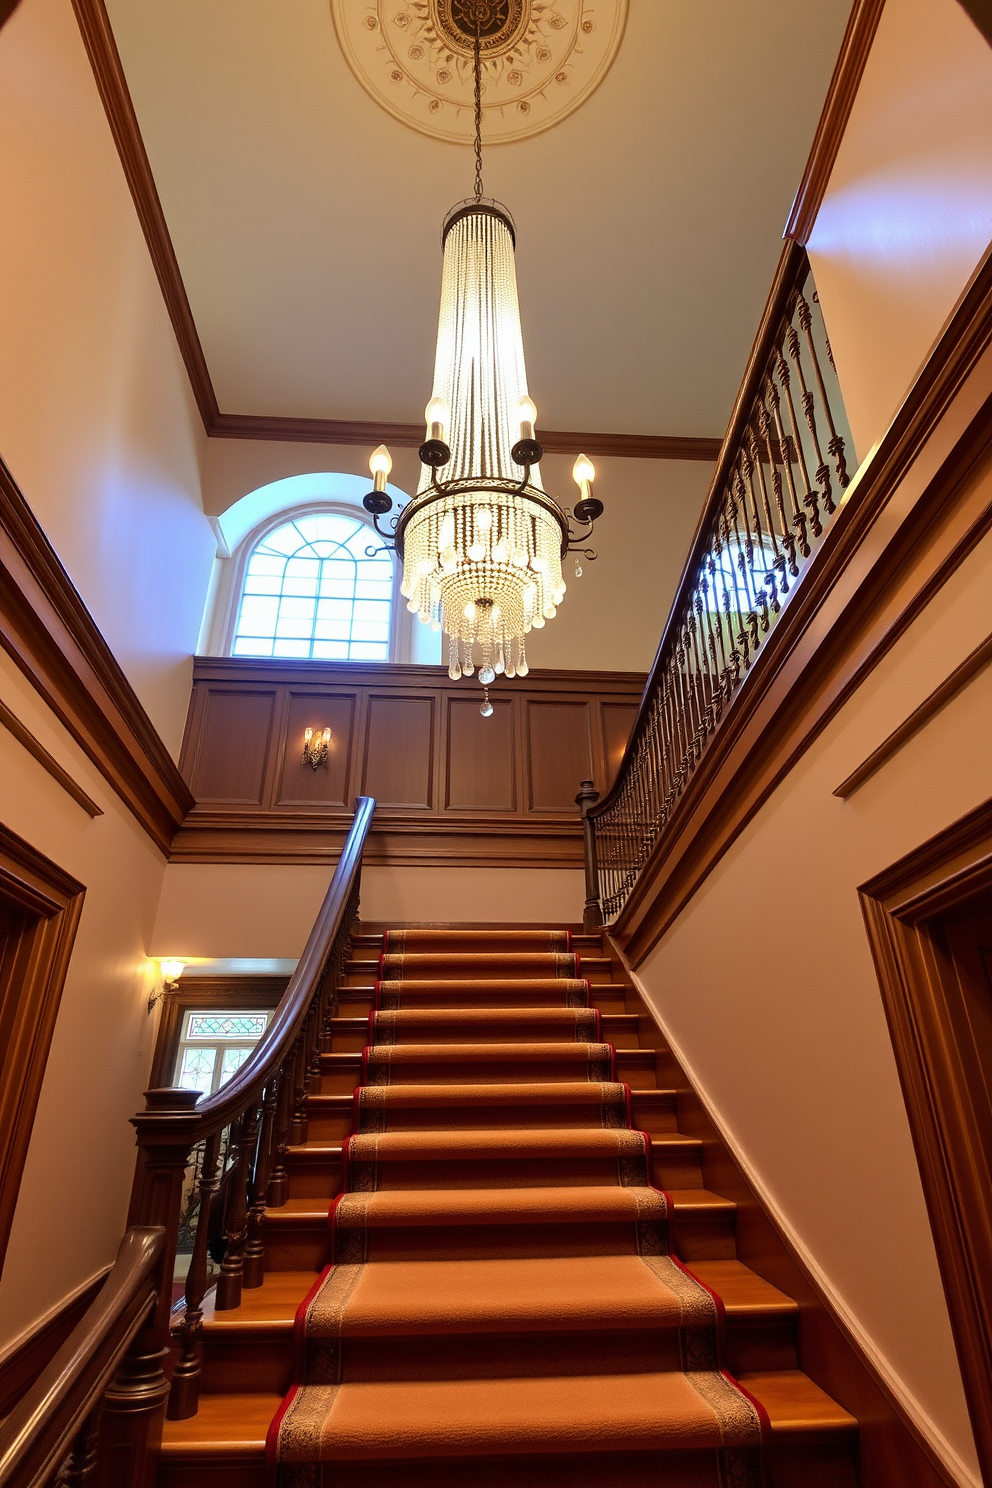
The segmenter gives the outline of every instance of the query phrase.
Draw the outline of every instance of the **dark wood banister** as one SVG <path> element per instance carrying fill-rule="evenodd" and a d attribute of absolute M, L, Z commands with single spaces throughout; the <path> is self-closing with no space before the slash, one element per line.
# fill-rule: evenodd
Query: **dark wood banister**
<path fill-rule="evenodd" d="M 326 895 L 297 966 L 265 1032 L 247 1060 L 221 1090 L 206 1099 L 197 1099 L 194 1108 L 182 1114 L 183 1126 L 189 1130 L 192 1144 L 226 1127 L 258 1095 L 271 1075 L 286 1061 L 301 1030 L 330 948 L 341 928 L 354 885 L 375 806 L 374 798 L 358 797 L 353 822 Z M 132 1119 L 140 1135 L 151 1127 L 166 1124 L 172 1131 L 176 1120 L 164 1117 L 161 1108 L 153 1108 Z M 149 1097 L 166 1092 L 148 1092 Z"/>
<path fill-rule="evenodd" d="M 805 249 L 797 242 L 788 239 L 784 245 L 777 270 L 754 342 L 679 583 L 628 739 L 623 761 L 610 791 L 599 801 L 584 808 L 583 815 L 594 821 L 612 806 L 622 789 L 626 764 L 631 759 L 633 746 L 644 731 L 653 694 L 662 675 L 672 634 L 677 627 L 685 604 L 695 585 L 707 539 L 713 509 L 720 499 L 728 473 L 738 453 L 740 439 L 763 377 L 781 319 L 789 297 L 808 265 Z"/>
<path fill-rule="evenodd" d="M 161 1227 L 134 1227 L 122 1237 L 115 1263 L 95 1300 L 38 1380 L 0 1425 L 0 1488 L 43 1488 L 71 1450 L 80 1474 L 95 1453 L 99 1405 L 121 1362 L 155 1304 L 160 1263 L 165 1245 L 165 1230 Z"/>

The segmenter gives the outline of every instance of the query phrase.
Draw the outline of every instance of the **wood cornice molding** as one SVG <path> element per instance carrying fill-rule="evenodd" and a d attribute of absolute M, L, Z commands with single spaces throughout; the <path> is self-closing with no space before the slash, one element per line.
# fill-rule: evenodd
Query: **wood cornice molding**
<path fill-rule="evenodd" d="M 383 442 L 397 448 L 418 448 L 424 439 L 424 426 L 391 422 L 233 414 L 220 411 L 142 136 L 104 0 L 71 0 L 104 108 L 206 433 L 213 438 L 376 446 Z M 540 431 L 546 452 L 671 460 L 714 461 L 722 440 L 708 437 Z M 4 10 L 11 0 L 0 0 L 0 25 Z"/>
<path fill-rule="evenodd" d="M 347 687 L 413 685 L 419 690 L 440 687 L 447 691 L 453 687 L 446 665 L 362 661 L 350 662 L 234 657 L 196 656 L 194 660 L 193 683 L 212 681 L 259 682 L 269 685 L 325 683 Z M 493 695 L 549 690 L 556 692 L 571 691 L 584 696 L 591 691 L 629 696 L 639 701 L 647 679 L 646 672 L 531 668 L 526 679 L 514 682 L 500 675 L 488 688 Z M 465 693 L 464 685 L 457 692 Z"/>
<path fill-rule="evenodd" d="M 169 231 L 140 130 L 104 0 L 72 0 L 76 17 L 140 223 L 205 429 L 209 432 L 220 413 Z"/>
<path fill-rule="evenodd" d="M 0 461 L 0 642 L 161 850 L 167 853 L 173 834 L 195 802 L 175 764 L 9 472 Z"/>
<path fill-rule="evenodd" d="M 865 884 L 859 893 L 920 1169 L 984 1482 L 992 1479 L 992 1143 L 992 1105 L 988 1090 L 984 1022 L 989 990 L 989 905 L 992 892 L 992 802 L 987 802 Z"/>
<path fill-rule="evenodd" d="M 973 479 L 992 454 L 992 394 L 988 397 L 923 488 L 893 521 L 888 510 L 909 470 L 981 355 L 992 345 L 992 251 L 984 259 L 924 369 L 870 459 L 857 472 L 831 530 L 764 645 L 747 683 L 707 748 L 617 922 L 617 931 L 634 966 L 641 963 L 750 819 L 834 715 L 879 662 L 992 525 L 992 501 Z"/>
<path fill-rule="evenodd" d="M 381 442 L 396 448 L 419 448 L 425 437 L 423 425 L 385 422 L 226 414 L 221 413 L 207 430 L 211 437 L 293 442 L 375 446 Z M 547 454 L 574 454 L 582 452 L 592 456 L 713 462 L 717 459 L 722 443 L 720 438 L 540 430 L 537 434 Z"/>
<path fill-rule="evenodd" d="M 783 236 L 806 245 L 824 197 L 861 80 L 883 8 L 884 0 L 855 0 L 803 176 L 792 207 Z"/>

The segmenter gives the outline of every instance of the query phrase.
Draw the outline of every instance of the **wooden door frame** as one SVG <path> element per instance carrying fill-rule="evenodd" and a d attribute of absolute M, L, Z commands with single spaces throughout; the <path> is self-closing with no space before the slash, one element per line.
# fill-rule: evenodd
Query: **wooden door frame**
<path fill-rule="evenodd" d="M 60 1001 L 85 894 L 84 886 L 0 823 L 0 904 L 24 922 L 12 938 L 8 971 L 0 980 L 0 1031 L 5 1036 L 0 1049 L 0 1271 L 4 1259 Z"/>
<path fill-rule="evenodd" d="M 992 804 L 990 800 L 861 886 L 859 893 L 918 1159 L 980 1463 L 985 1482 L 992 1484 L 992 1094 L 982 1078 L 977 1031 L 972 1028 L 964 988 L 944 930 L 944 920 L 992 889 Z"/>

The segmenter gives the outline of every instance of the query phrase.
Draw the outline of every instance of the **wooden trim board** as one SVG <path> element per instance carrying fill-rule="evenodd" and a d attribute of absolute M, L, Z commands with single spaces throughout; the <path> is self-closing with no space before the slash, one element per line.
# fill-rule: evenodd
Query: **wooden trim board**
<path fill-rule="evenodd" d="M 884 0 L 855 0 L 805 169 L 783 236 L 805 245 L 808 241 L 829 183 L 830 178 L 850 116 L 882 12 Z"/>
<path fill-rule="evenodd" d="M 0 1269 L 3 1263 L 55 1023 L 85 893 L 84 886 L 11 831 L 0 824 L 0 1082 Z"/>
<path fill-rule="evenodd" d="M 860 887 L 859 893 L 920 1168 L 984 1481 L 992 1482 L 992 1098 L 988 1085 L 992 949 L 992 802 L 987 802 Z"/>
<path fill-rule="evenodd" d="M 13 712 L 0 700 L 0 723 L 92 819 L 105 813 L 64 769 Z"/>
<path fill-rule="evenodd" d="M 160 849 L 167 852 L 174 833 L 195 803 L 178 769 L 9 472 L 0 459 L 0 642 Z"/>
<path fill-rule="evenodd" d="M 108 1264 L 92 1278 L 77 1288 L 7 1347 L 0 1358 L 0 1421 L 6 1416 L 35 1382 L 84 1315 L 102 1287 L 111 1268 Z"/>

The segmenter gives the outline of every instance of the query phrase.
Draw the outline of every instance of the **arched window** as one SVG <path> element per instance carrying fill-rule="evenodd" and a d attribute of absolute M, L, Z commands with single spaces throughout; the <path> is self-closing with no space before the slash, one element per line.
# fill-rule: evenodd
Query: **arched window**
<path fill-rule="evenodd" d="M 393 564 L 387 551 L 366 557 L 366 549 L 376 534 L 359 518 L 335 512 L 312 512 L 284 522 L 265 533 L 249 555 L 239 603 L 231 654 L 237 656 L 341 660 L 388 660 L 393 592 Z"/>

